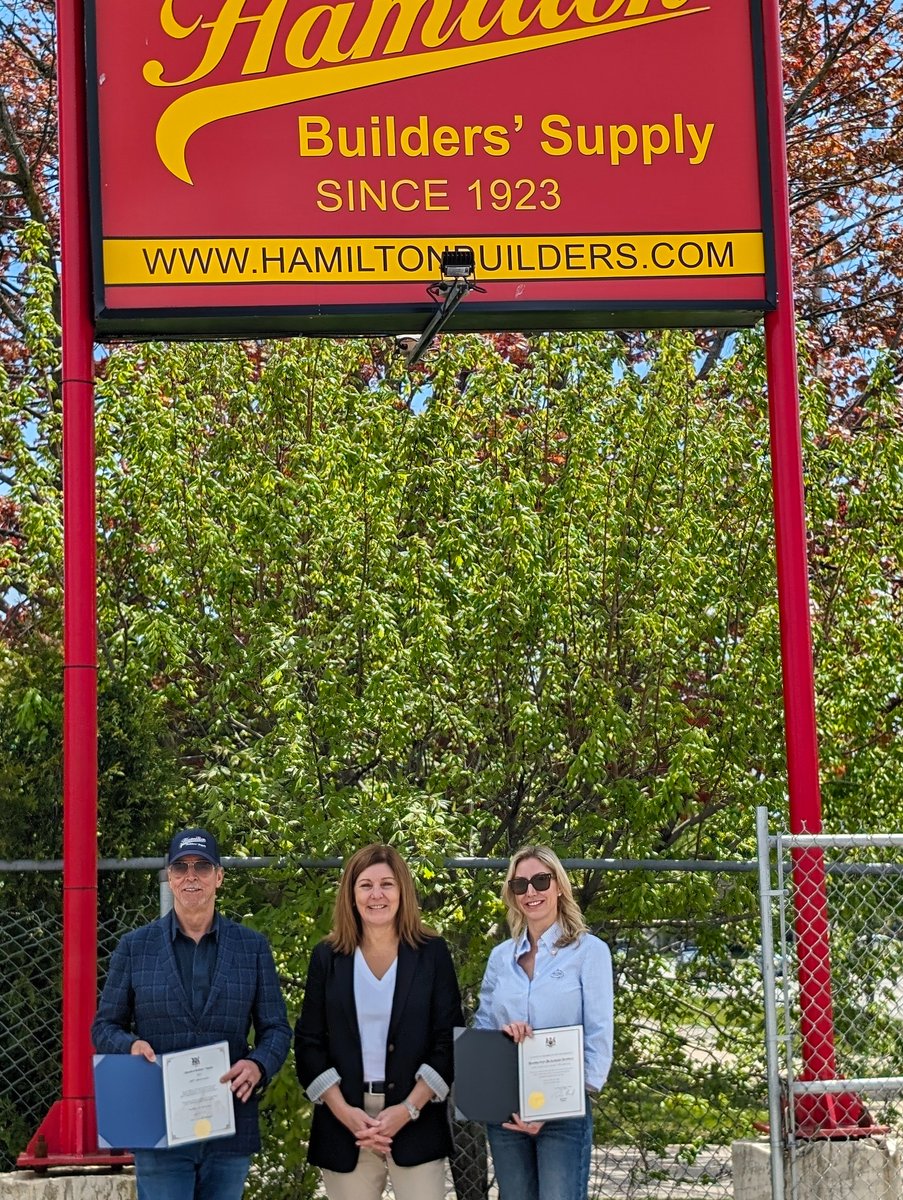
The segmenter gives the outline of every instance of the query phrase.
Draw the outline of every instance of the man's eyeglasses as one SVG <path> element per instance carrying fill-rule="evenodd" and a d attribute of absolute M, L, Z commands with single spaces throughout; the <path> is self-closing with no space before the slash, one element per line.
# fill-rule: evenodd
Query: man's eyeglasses
<path fill-rule="evenodd" d="M 175 877 L 186 877 L 190 870 L 200 877 L 206 877 L 212 874 L 215 869 L 215 865 L 211 862 L 207 860 L 200 860 L 193 862 L 186 862 L 181 860 L 177 860 L 169 865 L 168 869 Z"/>
<path fill-rule="evenodd" d="M 520 896 L 526 893 L 531 884 L 536 892 L 541 892 L 549 890 L 553 877 L 551 872 L 535 874 L 530 878 L 515 876 L 508 881 L 508 887 L 512 894 Z"/>

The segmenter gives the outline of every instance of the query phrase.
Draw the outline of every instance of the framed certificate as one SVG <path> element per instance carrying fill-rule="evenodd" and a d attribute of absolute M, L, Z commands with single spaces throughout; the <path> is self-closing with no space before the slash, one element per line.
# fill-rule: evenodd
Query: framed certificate
<path fill-rule="evenodd" d="M 93 1059 L 98 1136 L 100 1147 L 122 1149 L 163 1148 L 229 1136 L 235 1133 L 234 1104 L 230 1086 L 219 1082 L 230 1066 L 228 1042 L 223 1042 L 159 1056 L 153 1064 L 140 1055 L 120 1054 L 95 1055 Z"/>
<path fill-rule="evenodd" d="M 229 1085 L 220 1082 L 221 1077 L 230 1069 L 229 1044 L 226 1041 L 162 1056 L 163 1080 L 168 1147 L 176 1146 L 208 1139 L 230 1136 L 235 1133 L 233 1096 Z"/>
<path fill-rule="evenodd" d="M 584 1116 L 586 1100 L 584 1081 L 584 1042 L 582 1025 L 534 1029 L 534 1035 L 519 1044 L 519 1112 L 524 1121 L 543 1121 Z"/>

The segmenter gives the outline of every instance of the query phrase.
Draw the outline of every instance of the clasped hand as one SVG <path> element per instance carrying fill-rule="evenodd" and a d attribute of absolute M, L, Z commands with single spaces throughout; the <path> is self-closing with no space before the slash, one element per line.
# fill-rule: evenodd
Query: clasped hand
<path fill-rule="evenodd" d="M 354 1134 L 358 1146 L 384 1155 L 390 1152 L 393 1136 L 411 1119 L 407 1110 L 401 1103 L 384 1108 L 377 1116 L 373 1117 L 360 1108 L 351 1107 L 348 1111 L 345 1123 Z"/>

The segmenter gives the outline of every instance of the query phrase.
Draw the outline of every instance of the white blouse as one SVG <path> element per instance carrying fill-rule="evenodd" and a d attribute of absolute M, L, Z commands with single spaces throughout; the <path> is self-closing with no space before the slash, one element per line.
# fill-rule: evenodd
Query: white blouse
<path fill-rule="evenodd" d="M 380 1081 L 385 1079 L 386 1049 L 397 972 L 397 957 L 381 979 L 377 979 L 368 965 L 361 949 L 357 948 L 354 954 L 354 996 L 361 1039 L 364 1081 Z"/>

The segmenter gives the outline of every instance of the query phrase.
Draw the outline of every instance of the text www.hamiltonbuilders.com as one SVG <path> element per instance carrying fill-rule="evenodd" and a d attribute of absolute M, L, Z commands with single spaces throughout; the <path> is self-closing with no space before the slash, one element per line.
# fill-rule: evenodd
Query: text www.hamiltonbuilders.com
<path fill-rule="evenodd" d="M 218 239 L 112 239 L 104 241 L 104 272 L 107 285 L 193 284 L 319 282 L 433 282 L 439 273 L 443 249 L 464 243 L 474 250 L 477 279 L 484 281 L 520 280 L 525 278 L 570 279 L 639 278 L 764 274 L 764 252 L 761 232 L 743 232 L 702 234 L 657 234 L 506 239 L 452 237 L 441 239 Z"/>

